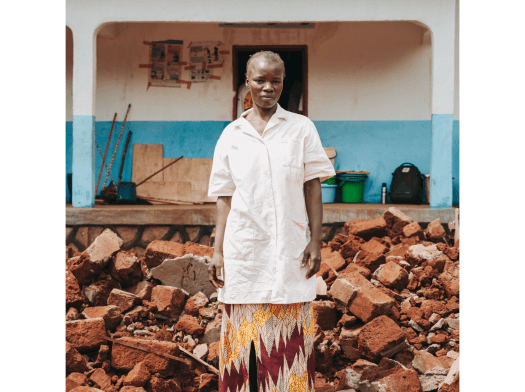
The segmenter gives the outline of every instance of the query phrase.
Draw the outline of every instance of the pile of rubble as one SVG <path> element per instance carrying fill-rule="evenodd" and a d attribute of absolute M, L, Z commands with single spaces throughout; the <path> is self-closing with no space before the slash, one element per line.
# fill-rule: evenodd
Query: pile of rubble
<path fill-rule="evenodd" d="M 315 342 L 316 371 L 315 386 L 317 392 L 354 391 L 380 391 L 391 392 L 432 391 L 447 392 L 459 390 L 459 243 L 454 244 L 438 219 L 424 230 L 399 210 L 391 208 L 379 219 L 350 221 L 345 224 L 344 231 L 327 244 L 323 243 L 321 268 L 317 275 L 317 299 L 313 303 L 316 333 Z M 66 246 L 66 390 L 75 392 L 92 391 L 210 392 L 218 390 L 218 362 L 223 305 L 217 301 L 216 289 L 208 280 L 207 264 L 214 249 L 189 242 L 152 241 L 141 259 L 132 252 L 121 251 L 122 240 L 108 228 L 81 254 Z"/>

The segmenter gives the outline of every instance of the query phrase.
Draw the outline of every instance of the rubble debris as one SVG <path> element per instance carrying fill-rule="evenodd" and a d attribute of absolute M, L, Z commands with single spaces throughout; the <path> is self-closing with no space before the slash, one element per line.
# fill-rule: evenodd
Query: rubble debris
<path fill-rule="evenodd" d="M 84 320 L 66 321 L 66 341 L 68 342 L 81 353 L 96 350 L 105 342 L 106 332 L 105 320 L 101 317 Z"/>
<path fill-rule="evenodd" d="M 70 270 L 76 278 L 79 284 L 85 285 L 90 283 L 91 279 L 99 275 L 106 266 L 115 253 L 119 251 L 124 241 L 118 237 L 114 232 L 109 229 L 105 229 L 94 241 L 80 256 L 71 267 Z"/>
<path fill-rule="evenodd" d="M 199 292 L 203 292 L 208 297 L 217 290 L 209 280 L 208 263 L 208 259 L 190 254 L 175 258 L 164 259 L 159 265 L 151 269 L 152 276 L 156 279 L 160 280 L 162 284 L 183 289 L 188 292 L 191 297 Z"/>
<path fill-rule="evenodd" d="M 455 392 L 459 387 L 459 245 L 446 233 L 436 236 L 394 209 L 390 209 L 377 219 L 346 222 L 345 231 L 323 246 L 323 259 L 316 279 L 317 297 L 313 303 L 315 366 L 315 387 L 322 392 L 402 391 Z M 183 245 L 172 242 L 152 244 L 148 253 L 149 258 L 137 258 L 133 251 L 121 251 L 119 238 L 107 232 L 97 241 L 98 253 L 89 256 L 106 266 L 87 273 L 79 263 L 82 254 L 66 249 L 66 391 L 145 392 L 216 392 L 218 388 L 217 369 L 219 362 L 223 304 L 217 301 L 217 291 L 209 281 L 207 267 L 214 249 L 189 242 Z M 113 246 L 102 247 L 104 241 Z M 80 283 L 73 270 L 82 278 Z"/>

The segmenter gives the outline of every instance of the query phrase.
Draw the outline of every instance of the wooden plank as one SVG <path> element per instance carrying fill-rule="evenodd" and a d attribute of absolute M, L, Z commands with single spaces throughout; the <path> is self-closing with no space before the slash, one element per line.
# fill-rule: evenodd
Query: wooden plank
<path fill-rule="evenodd" d="M 163 144 L 135 144 L 133 148 L 132 181 L 137 184 L 160 169 L 164 166 L 163 149 Z M 153 177 L 147 181 L 164 181 L 164 171 L 163 171 Z"/>
<path fill-rule="evenodd" d="M 213 159 L 211 158 L 184 158 L 180 161 L 164 170 L 164 177 L 163 181 L 170 182 L 203 182 L 208 183 L 210 177 Z M 164 158 L 164 166 L 175 160 L 175 158 Z M 207 184 L 206 189 L 207 191 Z"/>
<path fill-rule="evenodd" d="M 149 182 L 149 181 L 137 188 L 137 196 L 140 197 L 170 201 L 191 202 L 216 202 L 217 197 L 207 197 L 207 182 L 199 181 L 191 181 L 177 182 L 173 181 L 169 182 Z"/>

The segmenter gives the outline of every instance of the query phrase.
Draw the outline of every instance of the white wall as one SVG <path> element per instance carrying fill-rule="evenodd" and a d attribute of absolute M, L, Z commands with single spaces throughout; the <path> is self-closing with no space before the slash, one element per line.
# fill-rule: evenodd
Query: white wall
<path fill-rule="evenodd" d="M 66 121 L 72 121 L 72 84 L 73 62 L 73 41 L 72 32 L 70 28 L 66 27 Z"/>
<path fill-rule="evenodd" d="M 308 45 L 308 116 L 314 120 L 429 120 L 431 113 L 431 44 L 422 40 L 426 29 L 413 22 L 340 22 L 316 23 L 315 29 L 262 29 L 220 28 L 217 23 L 122 23 L 106 25 L 99 33 L 97 40 L 97 88 L 96 113 L 97 121 L 110 121 L 115 111 L 123 113 L 128 103 L 132 103 L 129 121 L 180 121 L 231 120 L 233 93 L 231 45 Z M 139 64 L 148 63 L 149 47 L 141 42 L 178 38 L 184 41 L 183 61 L 188 59 L 188 44 L 192 41 L 220 40 L 230 52 L 226 57 L 225 68 L 212 70 L 213 74 L 221 76 L 221 80 L 192 85 L 191 89 L 181 88 L 147 87 L 149 68 L 139 68 Z M 189 80 L 189 71 L 183 71 L 182 79 Z"/>
<path fill-rule="evenodd" d="M 455 86 L 454 91 L 454 109 L 453 116 L 454 120 L 459 120 L 459 86 L 459 26 L 459 0 L 456 0 L 455 30 L 455 44 L 454 48 L 455 56 L 454 82 Z"/>

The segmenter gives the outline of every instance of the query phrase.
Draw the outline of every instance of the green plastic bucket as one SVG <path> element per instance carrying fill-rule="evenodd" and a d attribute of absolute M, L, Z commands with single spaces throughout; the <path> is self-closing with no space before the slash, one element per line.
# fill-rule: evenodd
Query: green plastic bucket
<path fill-rule="evenodd" d="M 335 185 L 336 183 L 336 176 L 333 177 L 321 182 L 322 184 Z"/>
<path fill-rule="evenodd" d="M 342 183 L 342 202 L 349 203 L 362 203 L 364 196 L 365 181 L 368 175 L 355 175 L 343 174 L 339 176 Z"/>

